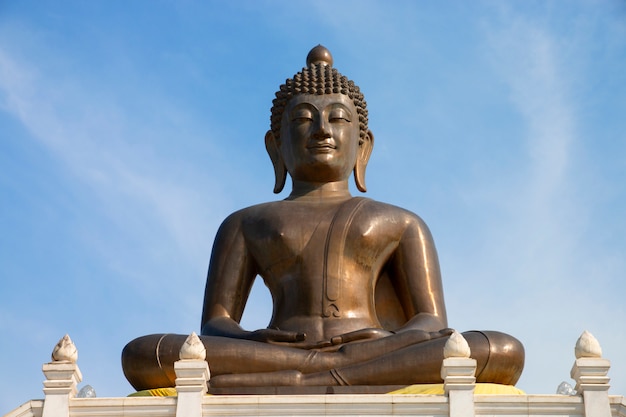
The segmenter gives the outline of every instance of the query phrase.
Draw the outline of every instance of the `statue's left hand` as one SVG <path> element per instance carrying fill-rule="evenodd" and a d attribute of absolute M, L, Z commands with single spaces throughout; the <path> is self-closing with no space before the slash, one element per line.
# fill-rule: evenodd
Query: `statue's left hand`
<path fill-rule="evenodd" d="M 392 335 L 393 333 L 389 331 L 381 329 L 375 328 L 367 328 L 339 335 L 332 337 L 330 341 L 332 345 L 338 345 L 360 340 L 369 340 L 378 339 Z"/>

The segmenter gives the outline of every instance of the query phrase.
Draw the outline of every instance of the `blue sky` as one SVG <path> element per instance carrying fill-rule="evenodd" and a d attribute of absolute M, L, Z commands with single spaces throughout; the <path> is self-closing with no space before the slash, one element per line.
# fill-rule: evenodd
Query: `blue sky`
<path fill-rule="evenodd" d="M 281 83 L 303 67 L 308 50 L 320 42 L 332 51 L 337 69 L 358 83 L 367 98 L 376 143 L 367 178 L 369 197 L 416 211 L 429 224 L 439 251 L 450 325 L 460 330 L 497 329 L 517 336 L 527 347 L 526 368 L 518 386 L 530 393 L 553 393 L 562 380 L 568 381 L 576 339 L 586 329 L 596 336 L 610 361 L 611 393 L 626 395 L 626 215 L 626 4 L 622 1 L 517 1 L 435 2 L 319 1 L 309 4 L 281 1 L 217 2 L 6 1 L 0 2 L 0 203 L 0 313 L 1 353 L 0 410 L 7 411 L 32 398 L 43 398 L 41 368 L 58 340 L 67 332 L 77 345 L 83 378 L 102 396 L 123 396 L 133 391 L 122 375 L 119 356 L 125 343 L 140 335 L 159 332 L 198 333 L 205 277 L 214 234 L 223 218 L 238 208 L 287 196 L 272 194 L 273 173 L 263 145 L 273 94 Z M 261 285 L 253 291 L 243 323 L 249 329 L 266 326 L 272 307 Z"/>

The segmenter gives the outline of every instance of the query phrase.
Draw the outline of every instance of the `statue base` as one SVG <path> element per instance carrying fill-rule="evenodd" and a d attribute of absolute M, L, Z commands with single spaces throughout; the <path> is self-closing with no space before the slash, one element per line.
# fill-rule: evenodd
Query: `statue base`
<path fill-rule="evenodd" d="M 314 395 L 337 394 L 384 394 L 392 392 L 405 387 L 404 385 L 374 385 L 370 386 L 286 386 L 264 387 L 239 387 L 217 388 L 209 388 L 209 394 L 220 395 Z"/>

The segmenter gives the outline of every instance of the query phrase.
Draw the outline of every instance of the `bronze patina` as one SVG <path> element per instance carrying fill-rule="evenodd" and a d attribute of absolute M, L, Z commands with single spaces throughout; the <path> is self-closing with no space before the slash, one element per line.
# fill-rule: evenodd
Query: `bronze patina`
<path fill-rule="evenodd" d="M 349 177 L 353 173 L 358 190 L 365 191 L 365 171 L 375 139 L 368 127 L 367 105 L 358 87 L 332 67 L 332 57 L 327 49 L 318 45 L 307 55 L 307 66 L 280 87 L 272 106 L 271 127 L 264 140 L 275 170 L 275 193 L 282 191 L 289 173 L 293 189 L 287 199 L 253 206 L 233 213 L 220 226 L 212 252 L 204 300 L 201 332 L 212 376 L 209 384 L 213 392 L 262 392 L 262 387 L 391 386 L 441 382 L 440 372 L 444 345 L 449 335 L 439 264 L 431 233 L 421 218 L 405 209 L 349 194 Z M 137 390 L 175 385 L 174 363 L 186 335 L 157 334 L 137 338 L 125 347 L 122 357 L 124 374 Z M 510 335 L 491 331 L 472 331 L 464 334 L 478 363 L 477 382 L 514 384 L 521 374 L 524 360 L 523 345 Z M 255 277 L 261 276 L 273 298 L 273 315 L 267 328 L 247 332 L 239 324 Z"/>

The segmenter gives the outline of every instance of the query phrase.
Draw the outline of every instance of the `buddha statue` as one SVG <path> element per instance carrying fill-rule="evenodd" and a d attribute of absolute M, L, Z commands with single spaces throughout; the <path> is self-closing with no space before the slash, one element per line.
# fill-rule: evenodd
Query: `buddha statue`
<path fill-rule="evenodd" d="M 357 189 L 365 193 L 365 172 L 375 139 L 369 128 L 366 103 L 359 87 L 335 70 L 329 50 L 319 45 L 308 54 L 307 66 L 281 86 L 272 104 L 270 129 L 265 136 L 265 144 L 275 172 L 275 193 L 282 191 L 289 173 L 292 192 L 284 200 L 260 204 L 237 211 L 224 220 L 215 237 L 207 279 L 201 324 L 201 339 L 207 349 L 211 390 L 240 387 L 375 386 L 442 382 L 440 374 L 444 345 L 452 331 L 448 327 L 440 270 L 433 240 L 425 222 L 411 211 L 351 194 L 348 181 L 353 173 Z M 122 359 L 124 374 L 136 390 L 174 386 L 175 377 L 173 364 L 187 335 L 157 334 L 136 338 L 124 348 Z M 524 358 L 523 345 L 513 337 L 496 331 L 474 331 L 463 333 L 477 362 L 477 381 L 514 385 L 522 373 Z M 255 278 L 262 278 L 273 299 L 273 313 L 268 328 L 250 331 L 239 326 Z"/>

